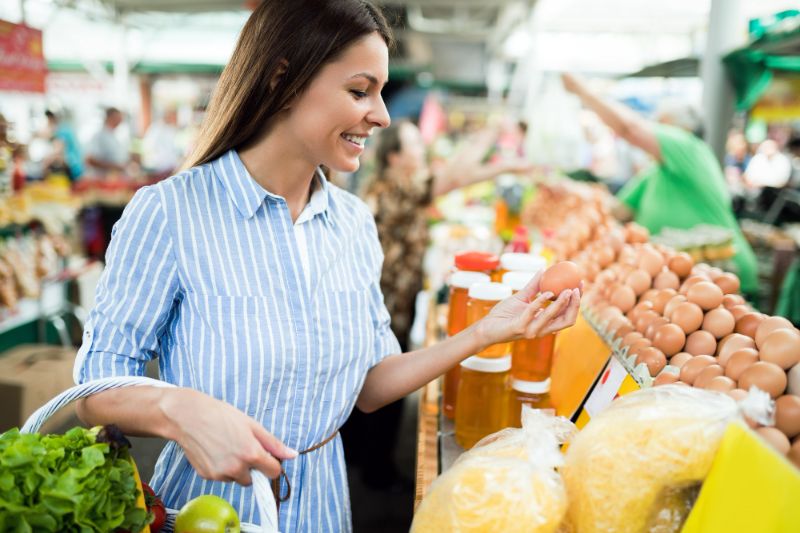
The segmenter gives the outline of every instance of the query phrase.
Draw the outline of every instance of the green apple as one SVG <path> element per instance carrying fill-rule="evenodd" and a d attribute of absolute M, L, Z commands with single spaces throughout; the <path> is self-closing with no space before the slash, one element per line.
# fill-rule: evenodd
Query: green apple
<path fill-rule="evenodd" d="M 202 495 L 191 500 L 183 506 L 176 517 L 174 533 L 240 533 L 240 522 L 237 512 L 226 500 L 214 495 Z"/>

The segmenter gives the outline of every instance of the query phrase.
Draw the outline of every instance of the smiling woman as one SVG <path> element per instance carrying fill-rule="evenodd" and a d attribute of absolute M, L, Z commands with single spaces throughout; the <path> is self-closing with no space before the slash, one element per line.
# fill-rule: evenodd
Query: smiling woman
<path fill-rule="evenodd" d="M 380 290 L 382 254 L 373 217 L 364 202 L 327 182 L 322 168 L 355 171 L 365 138 L 390 121 L 380 93 L 388 73 L 389 30 L 380 12 L 363 0 L 263 0 L 247 22 L 214 94 L 198 145 L 184 172 L 136 193 L 115 229 L 93 311 L 89 315 L 75 369 L 76 381 L 85 382 L 108 376 L 143 375 L 147 361 L 158 357 L 161 379 L 178 386 L 169 389 L 141 387 L 100 392 L 78 404 L 79 416 L 90 425 L 115 423 L 128 434 L 161 436 L 171 441 L 161 453 L 151 485 L 173 509 L 202 494 L 216 494 L 232 504 L 244 522 L 260 523 L 249 472 L 255 468 L 274 479 L 281 532 L 351 531 L 349 500 L 339 428 L 356 404 L 364 411 L 374 410 L 413 391 L 484 346 L 515 338 L 544 334 L 574 322 L 579 297 L 568 291 L 538 315 L 548 294 L 535 298 L 536 284 L 500 305 L 484 320 L 435 347 L 401 355 Z"/>

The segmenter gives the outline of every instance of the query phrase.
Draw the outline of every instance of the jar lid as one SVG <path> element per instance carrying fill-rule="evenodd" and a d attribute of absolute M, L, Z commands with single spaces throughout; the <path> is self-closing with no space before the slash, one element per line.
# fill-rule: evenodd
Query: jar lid
<path fill-rule="evenodd" d="M 512 361 L 510 355 L 509 355 L 497 358 L 487 358 L 476 356 L 472 356 L 461 362 L 461 366 L 467 369 L 482 372 L 493 373 L 508 372 L 511 368 Z"/>
<path fill-rule="evenodd" d="M 450 276 L 449 285 L 452 287 L 468 289 L 474 284 L 479 283 L 489 283 L 491 278 L 486 274 L 480 272 L 466 271 L 456 271 Z"/>
<path fill-rule="evenodd" d="M 500 258 L 500 266 L 504 269 L 510 271 L 536 272 L 542 270 L 546 267 L 546 260 L 542 257 L 537 255 L 526 253 L 503 253 Z"/>
<path fill-rule="evenodd" d="M 548 377 L 545 381 L 537 382 L 518 380 L 516 379 L 512 380 L 512 388 L 517 391 L 529 394 L 540 394 L 549 393 L 551 381 Z"/>
<path fill-rule="evenodd" d="M 518 291 L 524 288 L 536 274 L 535 272 L 525 272 L 512 271 L 504 273 L 502 280 L 502 283 L 510 287 L 514 291 Z"/>
<path fill-rule="evenodd" d="M 496 269 L 499 265 L 499 259 L 496 255 L 489 252 L 475 251 L 466 251 L 455 255 L 455 265 L 459 270 L 472 271 L 491 271 Z"/>
<path fill-rule="evenodd" d="M 494 282 L 484 283 L 486 282 L 470 285 L 468 294 L 470 298 L 493 301 L 500 301 L 512 295 L 512 288 L 501 283 Z"/>

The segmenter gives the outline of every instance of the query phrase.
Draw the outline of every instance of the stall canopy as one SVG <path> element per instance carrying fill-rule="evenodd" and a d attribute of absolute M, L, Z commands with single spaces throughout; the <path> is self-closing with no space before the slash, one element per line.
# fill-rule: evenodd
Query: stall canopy
<path fill-rule="evenodd" d="M 766 91 L 776 73 L 800 73 L 800 11 L 794 10 L 777 14 L 775 24 L 767 29 L 756 23 L 751 30 L 751 34 L 755 33 L 756 37 L 748 46 L 731 52 L 724 59 L 732 83 L 736 91 L 737 109 L 741 111 L 750 109 Z"/>

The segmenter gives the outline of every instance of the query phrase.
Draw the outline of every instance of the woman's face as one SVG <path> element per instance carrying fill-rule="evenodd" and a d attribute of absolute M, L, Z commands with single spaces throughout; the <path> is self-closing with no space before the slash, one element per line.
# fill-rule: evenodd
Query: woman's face
<path fill-rule="evenodd" d="M 401 125 L 399 133 L 400 145 L 400 151 L 390 158 L 391 165 L 401 171 L 409 175 L 413 175 L 425 167 L 425 145 L 418 127 L 412 123 L 406 122 Z"/>
<path fill-rule="evenodd" d="M 324 66 L 312 81 L 307 89 L 291 106 L 286 119 L 284 132 L 288 133 L 301 149 L 302 154 L 316 165 L 322 164 L 341 172 L 353 172 L 359 168 L 359 157 L 364 149 L 364 143 L 376 127 L 381 128 L 387 127 L 390 121 L 388 113 L 381 96 L 381 91 L 388 78 L 388 49 L 380 34 L 373 33 L 352 44 L 338 59 Z"/>

